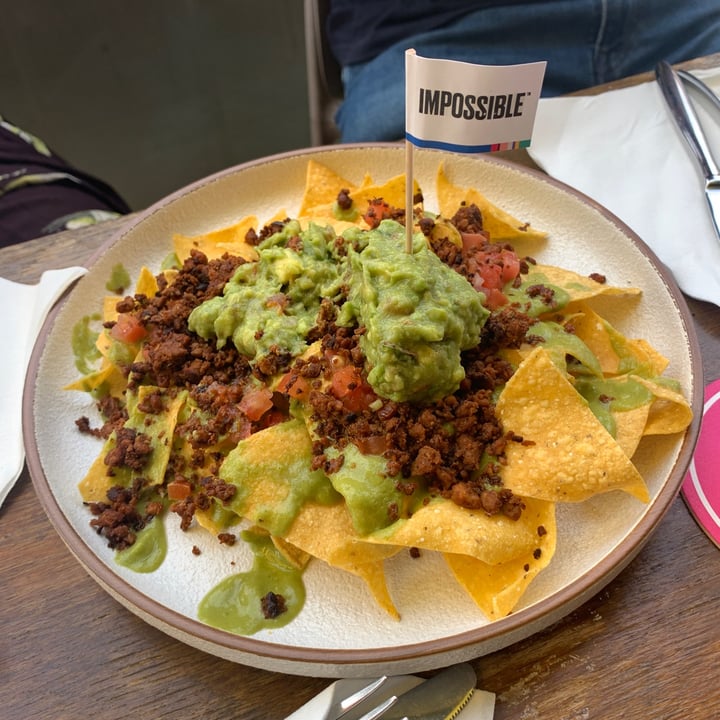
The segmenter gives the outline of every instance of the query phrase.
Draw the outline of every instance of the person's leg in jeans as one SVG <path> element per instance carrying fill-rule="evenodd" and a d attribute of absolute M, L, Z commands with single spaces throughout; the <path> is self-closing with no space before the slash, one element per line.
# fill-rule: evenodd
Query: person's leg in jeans
<path fill-rule="evenodd" d="M 343 68 L 346 95 L 336 117 L 343 142 L 397 140 L 404 137 L 404 52 L 412 46 L 419 55 L 491 65 L 504 65 L 546 60 L 547 64 L 542 96 L 555 96 L 652 69 L 661 58 L 674 62 L 720 51 L 720 0 L 699 0 L 689 3 L 672 0 L 550 0 L 484 8 L 444 27 L 408 38 L 396 44 L 368 63 Z"/>

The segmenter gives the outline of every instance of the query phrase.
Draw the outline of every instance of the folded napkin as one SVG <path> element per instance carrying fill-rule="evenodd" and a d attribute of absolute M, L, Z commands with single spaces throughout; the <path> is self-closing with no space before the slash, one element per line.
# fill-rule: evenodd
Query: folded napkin
<path fill-rule="evenodd" d="M 720 305 L 720 245 L 710 219 L 701 172 L 670 115 L 657 82 L 652 82 L 591 96 L 541 99 L 539 103 L 529 155 L 544 171 L 589 196 L 609 210 L 638 234 L 672 272 L 678 285 L 687 295 Z M 720 115 L 712 112 L 693 90 L 690 95 L 716 158 L 720 161 Z M 695 73 L 716 93 L 720 91 L 720 69 Z"/>
<path fill-rule="evenodd" d="M 371 681 L 367 679 L 342 679 L 333 683 L 284 720 L 320 720 L 326 717 L 328 710 L 336 703 L 365 687 Z M 354 709 L 343 716 L 343 720 L 355 720 L 384 700 L 394 694 L 400 695 L 424 681 L 416 676 L 407 676 L 391 676 L 373 696 Z M 456 717 L 460 720 L 492 720 L 494 715 L 495 694 L 480 690 L 475 690 L 468 703 Z"/>
<path fill-rule="evenodd" d="M 0 330 L 0 435 L 0 507 L 22 471 L 25 455 L 22 438 L 22 404 L 23 388 L 28 362 L 38 333 L 49 311 L 68 286 L 87 271 L 80 266 L 44 272 L 38 285 L 21 284 L 0 278 L 0 306 L 5 310 Z"/>

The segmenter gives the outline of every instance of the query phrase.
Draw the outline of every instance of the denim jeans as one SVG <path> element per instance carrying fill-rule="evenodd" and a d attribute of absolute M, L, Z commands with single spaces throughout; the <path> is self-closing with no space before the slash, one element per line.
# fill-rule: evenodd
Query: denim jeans
<path fill-rule="evenodd" d="M 342 68 L 345 97 L 336 116 L 342 142 L 398 140 L 403 137 L 405 116 L 404 53 L 407 48 L 414 48 L 419 55 L 491 65 L 504 65 L 546 60 L 547 65 L 542 94 L 546 97 L 567 93 L 653 69 L 657 62 L 663 59 L 673 63 L 720 51 L 720 0 L 550 0 L 483 8 L 447 26 L 411 37 L 394 45 L 369 62 Z"/>

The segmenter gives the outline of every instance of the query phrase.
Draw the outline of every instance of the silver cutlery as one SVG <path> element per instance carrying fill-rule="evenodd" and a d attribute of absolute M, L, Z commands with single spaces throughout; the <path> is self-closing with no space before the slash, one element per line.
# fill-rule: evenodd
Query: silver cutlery
<path fill-rule="evenodd" d="M 674 120 L 697 161 L 703 175 L 705 194 L 717 238 L 720 239 L 720 168 L 714 158 L 701 124 L 685 88 L 685 82 L 690 83 L 697 88 L 715 104 L 719 102 L 710 89 L 693 76 L 691 81 L 685 72 L 681 77 L 667 62 L 663 61 L 657 65 L 655 73 L 657 81 Z"/>
<path fill-rule="evenodd" d="M 351 681 L 339 681 L 334 688 L 333 697 L 329 707 L 315 714 L 325 720 L 430 720 L 450 720 L 456 717 L 467 704 L 474 693 L 477 677 L 472 667 L 466 662 L 446 668 L 427 680 L 413 676 L 385 676 L 361 686 Z M 286 720 L 293 720 L 305 707 Z"/>

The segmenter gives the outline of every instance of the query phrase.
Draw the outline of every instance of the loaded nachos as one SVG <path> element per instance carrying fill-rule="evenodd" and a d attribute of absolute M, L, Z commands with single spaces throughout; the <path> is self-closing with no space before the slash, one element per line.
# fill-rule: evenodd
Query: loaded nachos
<path fill-rule="evenodd" d="M 599 296 L 623 302 L 641 290 L 615 287 L 599 274 L 587 277 L 517 256 L 512 243 L 545 242 L 548 236 L 492 204 L 478 190 L 454 186 L 441 165 L 437 178 L 438 209 L 424 208 L 421 188 L 415 187 L 413 252 L 404 252 L 404 176 L 377 186 L 369 176 L 357 186 L 312 160 L 308 165 L 306 191 L 296 218 L 245 218 L 229 227 L 197 237 L 178 236 L 164 269 L 142 270 L 133 295 L 106 298 L 95 345 L 99 362 L 69 388 L 94 393 L 104 421 L 101 428 L 80 417 L 78 429 L 101 437 L 104 446 L 79 488 L 94 526 L 118 552 L 118 561 L 149 571 L 163 560 L 162 516 L 176 517 L 183 528 L 201 526 L 229 546 L 241 538 L 254 545 L 265 581 L 248 595 L 249 574 L 207 595 L 199 616 L 238 633 L 285 621 L 301 610 L 303 591 L 297 575 L 314 558 L 361 577 L 378 603 L 392 616 L 401 617 L 385 582 L 384 561 L 395 554 L 440 553 L 459 582 L 490 620 L 510 613 L 533 578 L 551 561 L 556 543 L 555 503 L 581 501 L 602 492 L 625 491 L 644 503 L 649 493 L 631 458 L 644 435 L 683 432 L 692 413 L 676 382 L 662 375 L 668 362 L 645 341 L 623 337 L 592 306 Z M 248 604 L 254 623 L 226 608 Z"/>

